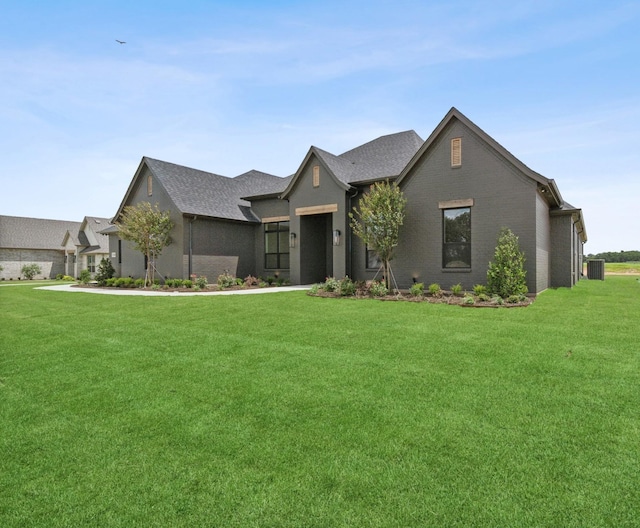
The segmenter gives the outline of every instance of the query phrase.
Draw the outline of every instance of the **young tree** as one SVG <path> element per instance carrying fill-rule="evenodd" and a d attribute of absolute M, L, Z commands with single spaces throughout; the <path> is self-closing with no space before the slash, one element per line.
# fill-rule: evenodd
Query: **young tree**
<path fill-rule="evenodd" d="M 174 227 L 168 211 L 160 211 L 157 203 L 154 207 L 148 202 L 141 202 L 134 206 L 126 206 L 120 220 L 116 224 L 119 230 L 120 238 L 132 242 L 135 249 L 141 252 L 146 256 L 147 264 L 145 279 L 145 286 L 153 284 L 155 268 L 154 264 L 155 260 L 161 253 L 163 249 L 171 243 L 170 231 Z"/>
<path fill-rule="evenodd" d="M 391 275 L 390 262 L 393 257 L 393 253 L 398 243 L 400 227 L 403 223 L 405 211 L 406 200 L 396 183 L 386 182 L 377 182 L 372 185 L 370 192 L 363 195 L 358 207 L 349 213 L 351 229 L 370 249 L 375 251 L 382 262 L 386 288 L 391 289 L 390 279 Z"/>
<path fill-rule="evenodd" d="M 489 268 L 487 272 L 487 285 L 490 292 L 505 298 L 514 295 L 526 294 L 528 290 L 526 283 L 526 272 L 524 268 L 525 257 L 519 246 L 518 238 L 509 228 L 503 228 L 499 235 L 493 261 L 489 263 Z"/>

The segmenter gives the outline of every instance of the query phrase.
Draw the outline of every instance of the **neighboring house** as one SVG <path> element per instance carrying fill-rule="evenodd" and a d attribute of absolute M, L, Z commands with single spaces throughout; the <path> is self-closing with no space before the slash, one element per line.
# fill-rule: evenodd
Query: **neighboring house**
<path fill-rule="evenodd" d="M 22 278 L 21 268 L 27 264 L 38 264 L 42 271 L 34 278 L 55 278 L 56 275 L 65 273 L 64 253 L 60 243 L 67 232 L 78 232 L 81 223 L 77 222 L 8 216 L 0 216 L 0 265 L 3 269 L 0 273 L 0 279 L 9 280 L 17 280 Z"/>
<path fill-rule="evenodd" d="M 78 229 L 67 230 L 62 240 L 65 267 L 64 274 L 73 277 L 79 277 L 82 270 L 87 269 L 94 276 L 102 258 L 109 258 L 109 237 L 101 232 L 109 227 L 109 219 L 86 216 Z"/>
<path fill-rule="evenodd" d="M 119 220 L 125 207 L 144 201 L 158 204 L 161 209 L 169 211 L 174 224 L 172 244 L 164 250 L 155 266 L 163 277 L 187 277 L 194 274 L 214 279 L 225 270 L 241 278 L 247 275 L 288 277 L 294 285 L 319 282 L 330 276 L 367 280 L 380 275 L 378 257 L 350 232 L 348 214 L 374 181 L 396 181 L 407 198 L 406 216 L 392 267 L 399 288 L 407 288 L 415 281 L 440 284 L 444 289 L 459 283 L 466 289 L 486 282 L 486 274 L 501 228 L 508 227 L 518 236 L 526 258 L 528 291 L 536 293 L 549 287 L 572 286 L 580 278 L 583 246 L 587 239 L 581 210 L 564 202 L 554 181 L 531 170 L 453 107 L 425 142 L 413 130 L 384 136 L 336 156 L 312 145 L 295 174 L 285 179 L 255 171 L 230 178 L 144 157 L 113 220 Z M 118 238 L 116 228 L 110 228 L 110 250 L 117 275 L 144 276 L 145 258 Z"/>

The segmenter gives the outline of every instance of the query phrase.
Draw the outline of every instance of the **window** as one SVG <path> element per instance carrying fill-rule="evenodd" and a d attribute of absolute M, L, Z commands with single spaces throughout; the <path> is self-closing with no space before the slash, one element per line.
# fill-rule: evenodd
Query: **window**
<path fill-rule="evenodd" d="M 443 268 L 471 268 L 471 211 L 470 207 L 452 209 L 443 209 Z"/>
<path fill-rule="evenodd" d="M 122 262 L 122 240 L 120 239 L 118 239 L 118 264 L 121 264 Z"/>
<path fill-rule="evenodd" d="M 366 249 L 366 265 L 367 269 L 380 269 L 382 263 L 376 251 L 372 249 L 365 245 Z"/>
<path fill-rule="evenodd" d="M 88 255 L 87 258 L 87 268 L 91 273 L 95 273 L 95 255 Z"/>
<path fill-rule="evenodd" d="M 320 168 L 318 165 L 314 166 L 313 167 L 313 187 L 319 187 L 320 183 Z"/>
<path fill-rule="evenodd" d="M 147 190 L 148 196 L 152 196 L 153 188 L 153 182 L 152 177 L 153 176 L 149 175 L 147 177 Z"/>
<path fill-rule="evenodd" d="M 451 141 L 451 167 L 460 167 L 462 163 L 461 156 L 461 138 L 453 138 Z"/>
<path fill-rule="evenodd" d="M 289 269 L 289 221 L 282 221 L 278 222 L 264 223 L 265 264 L 265 269 Z"/>

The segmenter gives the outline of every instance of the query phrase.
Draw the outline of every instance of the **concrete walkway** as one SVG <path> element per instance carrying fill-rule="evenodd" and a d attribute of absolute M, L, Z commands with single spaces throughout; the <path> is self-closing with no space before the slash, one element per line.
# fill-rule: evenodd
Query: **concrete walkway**
<path fill-rule="evenodd" d="M 98 294 L 115 295 L 154 296 L 168 296 L 181 297 L 190 296 L 239 295 L 260 294 L 307 290 L 312 287 L 309 285 L 303 285 L 259 288 L 239 290 L 211 291 L 204 292 L 202 291 L 181 292 L 157 290 L 149 290 L 136 288 L 132 289 L 114 288 L 90 288 L 76 287 L 72 284 L 64 284 L 60 285 L 46 286 L 35 288 L 35 289 L 57 291 Z"/>

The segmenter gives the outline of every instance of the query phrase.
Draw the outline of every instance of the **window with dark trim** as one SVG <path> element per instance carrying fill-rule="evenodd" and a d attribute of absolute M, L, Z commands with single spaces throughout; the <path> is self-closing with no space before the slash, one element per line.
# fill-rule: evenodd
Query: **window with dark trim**
<path fill-rule="evenodd" d="M 378 254 L 375 250 L 371 249 L 367 246 L 365 246 L 366 252 L 366 269 L 375 269 L 377 270 L 381 268 L 382 262 Z"/>
<path fill-rule="evenodd" d="M 289 269 L 289 221 L 281 221 L 279 222 L 270 222 L 264 224 L 265 269 Z"/>
<path fill-rule="evenodd" d="M 87 268 L 89 272 L 94 273 L 95 273 L 96 269 L 95 262 L 95 255 L 87 255 Z"/>
<path fill-rule="evenodd" d="M 471 207 L 462 207 L 464 208 L 447 209 L 443 209 L 443 268 L 450 268 L 466 269 L 471 268 Z"/>

